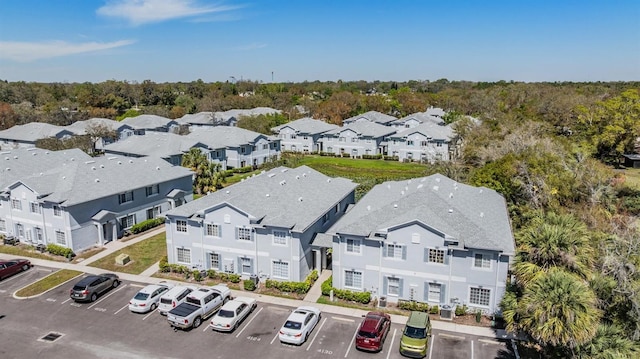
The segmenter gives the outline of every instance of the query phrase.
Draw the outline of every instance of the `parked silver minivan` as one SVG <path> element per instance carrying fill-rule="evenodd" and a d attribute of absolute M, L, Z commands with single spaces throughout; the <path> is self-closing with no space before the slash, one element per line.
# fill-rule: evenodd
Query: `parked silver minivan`
<path fill-rule="evenodd" d="M 163 315 L 165 315 L 172 309 L 185 301 L 186 297 L 193 291 L 197 288 L 191 286 L 187 286 L 177 285 L 171 289 L 161 296 L 158 308 L 159 312 Z"/>

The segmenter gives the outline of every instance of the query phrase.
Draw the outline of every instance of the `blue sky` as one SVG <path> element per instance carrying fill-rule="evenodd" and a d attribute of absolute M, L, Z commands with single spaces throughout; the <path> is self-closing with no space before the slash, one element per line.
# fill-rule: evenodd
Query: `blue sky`
<path fill-rule="evenodd" d="M 380 81 L 435 80 L 440 79 L 478 81 L 640 81 L 640 0 L 555 0 L 476 0 L 289 0 L 217 1 L 199 0 L 0 0 L 0 79 L 9 81 L 52 82 L 152 81 L 156 82 L 225 81 L 233 78 L 266 82 L 283 82 L 355 80 Z"/>

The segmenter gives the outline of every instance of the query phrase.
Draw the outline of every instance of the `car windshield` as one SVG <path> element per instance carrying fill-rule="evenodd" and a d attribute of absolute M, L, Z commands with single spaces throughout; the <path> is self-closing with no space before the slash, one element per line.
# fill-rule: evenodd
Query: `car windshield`
<path fill-rule="evenodd" d="M 291 321 L 287 321 L 284 326 L 286 328 L 296 330 L 300 330 L 303 323 Z"/>
<path fill-rule="evenodd" d="M 411 338 L 421 339 L 426 337 L 426 332 L 425 328 L 419 328 L 408 326 L 407 325 L 403 334 Z"/>
<path fill-rule="evenodd" d="M 220 310 L 218 313 L 218 315 L 219 317 L 230 318 L 234 317 L 234 313 L 233 311 L 225 310 Z"/>
<path fill-rule="evenodd" d="M 375 333 L 364 331 L 363 332 L 362 330 L 358 332 L 358 335 L 365 338 L 374 338 L 376 337 L 376 333 Z"/>
<path fill-rule="evenodd" d="M 146 300 L 149 296 L 149 294 L 148 293 L 144 293 L 140 292 L 135 295 L 134 299 L 139 300 Z"/>

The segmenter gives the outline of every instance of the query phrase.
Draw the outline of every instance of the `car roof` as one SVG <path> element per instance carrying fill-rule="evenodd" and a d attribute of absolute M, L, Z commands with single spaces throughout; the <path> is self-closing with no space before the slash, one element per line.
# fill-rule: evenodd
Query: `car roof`
<path fill-rule="evenodd" d="M 375 332 L 380 321 L 384 316 L 379 313 L 375 312 L 369 312 L 365 317 L 363 321 L 360 329 L 369 332 Z"/>
<path fill-rule="evenodd" d="M 87 285 L 91 283 L 95 280 L 101 277 L 98 275 L 89 275 L 79 280 L 76 284 L 77 285 Z"/>
<path fill-rule="evenodd" d="M 139 292 L 146 293 L 151 293 L 159 288 L 163 287 L 167 287 L 166 285 L 150 284 L 141 289 Z"/>
<path fill-rule="evenodd" d="M 191 289 L 192 291 L 196 290 L 196 288 L 191 286 L 177 285 L 168 290 L 163 296 L 166 295 L 171 295 L 180 293 L 185 290 L 187 289 Z"/>
<path fill-rule="evenodd" d="M 424 312 L 412 311 L 407 322 L 407 325 L 418 328 L 423 328 L 427 326 L 429 322 L 429 318 L 428 314 Z"/>

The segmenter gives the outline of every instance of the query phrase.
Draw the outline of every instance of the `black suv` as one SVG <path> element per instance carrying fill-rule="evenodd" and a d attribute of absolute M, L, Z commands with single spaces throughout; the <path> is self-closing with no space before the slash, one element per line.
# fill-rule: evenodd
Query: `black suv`
<path fill-rule="evenodd" d="M 90 275 L 79 280 L 70 291 L 70 297 L 76 301 L 95 301 L 99 295 L 113 288 L 115 288 L 120 284 L 119 277 L 115 274 L 109 273 L 98 275 Z"/>

